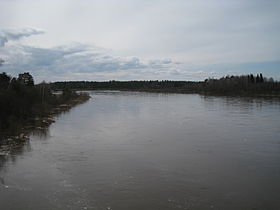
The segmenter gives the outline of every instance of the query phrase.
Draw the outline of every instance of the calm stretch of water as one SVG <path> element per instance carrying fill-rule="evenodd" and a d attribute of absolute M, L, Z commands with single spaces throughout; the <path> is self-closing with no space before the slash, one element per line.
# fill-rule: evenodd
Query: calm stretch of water
<path fill-rule="evenodd" d="M 70 112 L 57 117 L 56 123 L 52 124 L 47 135 L 32 135 L 29 143 L 12 150 L 10 155 L 0 155 L 0 209 L 12 209 L 84 209 L 143 210 L 186 209 L 250 210 L 255 209 L 265 210 L 280 209 L 280 103 L 276 101 L 257 99 L 246 99 L 222 97 L 205 97 L 197 95 L 145 93 L 127 92 L 92 92 L 92 99 L 86 103 L 73 108 Z"/>

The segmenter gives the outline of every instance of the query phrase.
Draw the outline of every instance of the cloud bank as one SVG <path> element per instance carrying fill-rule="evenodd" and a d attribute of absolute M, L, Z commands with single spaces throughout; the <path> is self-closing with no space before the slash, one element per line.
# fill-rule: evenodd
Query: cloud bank
<path fill-rule="evenodd" d="M 5 61 L 1 67 L 1 71 L 6 72 L 15 76 L 20 73 L 25 72 L 31 72 L 37 82 L 46 81 L 69 80 L 131 80 L 172 79 L 185 79 L 191 73 L 180 70 L 180 63 L 174 61 L 168 58 L 148 60 L 142 59 L 136 56 L 116 56 L 112 51 L 92 45 L 87 44 L 75 43 L 53 47 L 45 48 L 26 45 L 21 45 L 17 43 L 6 44 L 7 42 L 21 39 L 21 38 L 44 33 L 43 31 L 32 29 L 24 29 L 20 30 L 2 30 L 0 33 L 0 55 L 1 61 Z M 190 75 L 196 75 L 197 71 Z"/>
<path fill-rule="evenodd" d="M 272 76 L 279 81 L 279 73 L 280 61 L 259 62 L 234 64 L 221 64 L 202 66 L 192 66 L 185 63 L 177 62 L 169 58 L 145 60 L 135 56 L 117 56 L 111 51 L 96 46 L 77 43 L 50 48 L 43 48 L 24 45 L 8 45 L 0 49 L 0 57 L 5 61 L 1 66 L 0 70 L 6 72 L 15 76 L 20 73 L 25 72 L 29 72 L 34 76 L 37 83 L 44 80 L 48 82 L 53 81 L 78 80 L 103 81 L 106 80 L 203 80 L 209 77 L 220 77 L 229 74 L 237 75 L 249 73 L 262 73 L 266 76 Z"/>
<path fill-rule="evenodd" d="M 179 69 L 181 64 L 172 60 L 167 58 L 152 60 L 144 60 L 135 56 L 119 56 L 113 55 L 112 51 L 91 45 L 88 45 L 77 43 L 50 48 L 44 48 L 21 45 L 10 45 L 3 48 L 2 47 L 0 56 L 5 60 L 5 64 L 1 67 L 1 71 L 5 71 L 11 74 L 16 75 L 21 72 L 29 71 L 34 75 L 37 82 L 44 80 L 48 81 L 67 80 L 131 80 L 166 79 L 188 79 L 183 77 L 184 73 L 188 76 L 189 72 L 184 72 Z"/>
<path fill-rule="evenodd" d="M 84 80 L 98 81 L 111 80 L 203 80 L 209 77 L 220 77 L 229 74 L 237 75 L 249 73 L 262 73 L 266 76 L 271 76 L 278 80 L 280 79 L 279 71 L 280 67 L 280 60 L 239 63 L 221 63 L 209 65 L 191 65 L 185 62 L 179 62 L 170 58 L 150 59 L 144 59 L 138 56 L 118 56 L 113 51 L 98 47 L 94 45 L 77 43 L 45 48 L 26 45 L 21 45 L 17 42 L 13 42 L 6 44 L 9 41 L 14 41 L 29 36 L 43 33 L 42 31 L 34 29 L 24 29 L 17 31 L 1 31 L 0 36 L 0 62 L 1 66 L 0 71 L 5 72 L 14 76 L 23 72 L 29 72 L 34 76 L 37 83 L 43 81 Z"/>
<path fill-rule="evenodd" d="M 0 47 L 4 47 L 7 42 L 9 41 L 13 41 L 18 40 L 22 38 L 27 37 L 34 35 L 42 34 L 44 33 L 43 31 L 31 28 L 27 28 L 29 29 L 15 30 L 1 30 L 0 33 Z"/>

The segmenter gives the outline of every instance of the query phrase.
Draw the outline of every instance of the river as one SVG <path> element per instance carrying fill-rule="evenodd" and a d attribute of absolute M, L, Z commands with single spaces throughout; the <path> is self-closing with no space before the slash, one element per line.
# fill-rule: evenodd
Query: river
<path fill-rule="evenodd" d="M 35 133 L 30 136 L 30 141 L 11 150 L 9 154 L 0 154 L 0 209 L 26 209 L 30 210 L 53 209 L 147 210 L 182 209 L 205 210 L 209 209 L 226 210 L 257 210 L 280 210 L 280 102 L 275 100 L 247 98 L 203 96 L 194 94 L 171 94 L 107 91 L 92 91 L 90 100 L 86 103 L 75 107 L 68 112 L 56 117 L 56 122 L 52 124 L 45 133 Z"/>

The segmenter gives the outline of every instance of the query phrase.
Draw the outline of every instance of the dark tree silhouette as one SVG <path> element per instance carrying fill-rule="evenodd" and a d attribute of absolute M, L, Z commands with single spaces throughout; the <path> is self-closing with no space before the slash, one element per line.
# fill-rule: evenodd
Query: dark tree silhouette
<path fill-rule="evenodd" d="M 76 101 L 83 100 L 87 100 L 89 95 L 77 94 L 69 90 L 65 94 L 57 95 L 53 94 L 49 84 L 42 84 L 34 85 L 34 81 L 32 75 L 27 72 L 18 75 L 18 79 L 10 76 L 5 73 L 0 73 L 0 141 L 1 139 L 1 135 L 8 135 L 11 133 L 18 132 L 23 125 L 31 120 L 35 117 L 42 117 L 47 115 L 55 108 L 62 104 L 73 103 L 79 103 Z"/>
<path fill-rule="evenodd" d="M 263 83 L 264 81 L 264 79 L 262 73 L 260 73 L 260 82 Z"/>
<path fill-rule="evenodd" d="M 256 79 L 256 83 L 259 83 L 260 82 L 260 78 L 258 73 Z"/>
<path fill-rule="evenodd" d="M 4 72 L 0 74 L 0 89 L 3 89 L 8 87 L 11 80 L 11 77 L 6 74 L 5 72 Z"/>
<path fill-rule="evenodd" d="M 19 74 L 18 77 L 18 81 L 22 84 L 28 86 L 34 86 L 34 81 L 32 75 L 28 72 L 24 72 L 26 73 Z"/>
<path fill-rule="evenodd" d="M 89 90 L 96 89 L 127 90 L 143 91 L 164 92 L 171 92 L 194 93 L 221 94 L 236 94 L 234 95 L 262 94 L 271 93 L 280 95 L 280 86 L 279 82 L 273 82 L 273 80 L 265 78 L 262 74 L 255 76 L 252 74 L 249 75 L 233 76 L 228 75 L 219 79 L 215 79 L 211 78 L 206 79 L 202 82 L 180 81 L 172 81 L 168 80 L 158 81 L 111 81 L 105 82 L 83 81 L 79 81 L 57 82 L 50 84 L 53 89 L 60 90 L 68 88 L 71 89 Z"/>
<path fill-rule="evenodd" d="M 256 82 L 255 81 L 253 74 L 250 74 L 250 82 L 252 83 Z"/>

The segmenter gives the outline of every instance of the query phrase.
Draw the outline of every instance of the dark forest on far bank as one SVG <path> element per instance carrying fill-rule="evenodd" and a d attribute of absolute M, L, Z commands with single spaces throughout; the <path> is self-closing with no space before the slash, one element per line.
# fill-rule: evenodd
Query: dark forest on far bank
<path fill-rule="evenodd" d="M 71 81 L 55 82 L 50 84 L 51 88 L 55 90 L 62 90 L 66 88 L 76 90 L 124 90 L 139 91 L 162 92 L 190 93 L 195 93 L 219 95 L 259 95 L 263 94 L 272 95 L 280 95 L 280 83 L 270 78 L 263 77 L 262 74 L 253 75 L 252 73 L 248 75 L 234 76 L 229 76 L 223 77 L 219 79 L 212 79 L 210 78 L 203 81 L 196 82 L 192 81 L 176 81 L 166 80 L 158 81 L 160 80 L 140 81 L 114 81 L 116 80 L 100 82 L 94 81 Z"/>

